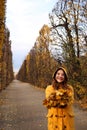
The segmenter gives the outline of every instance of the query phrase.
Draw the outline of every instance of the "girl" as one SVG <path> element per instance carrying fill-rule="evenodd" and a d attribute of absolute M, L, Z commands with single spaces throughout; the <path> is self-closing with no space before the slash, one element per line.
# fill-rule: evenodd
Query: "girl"
<path fill-rule="evenodd" d="M 67 73 L 65 69 L 66 68 L 61 67 L 57 69 L 53 76 L 53 80 L 52 85 L 47 86 L 45 93 L 46 91 L 46 98 L 43 103 L 47 108 L 48 110 L 47 119 L 48 117 L 48 130 L 74 130 L 74 114 L 72 106 L 74 99 L 74 92 L 72 86 L 68 85 L 67 83 L 68 79 L 67 77 Z"/>

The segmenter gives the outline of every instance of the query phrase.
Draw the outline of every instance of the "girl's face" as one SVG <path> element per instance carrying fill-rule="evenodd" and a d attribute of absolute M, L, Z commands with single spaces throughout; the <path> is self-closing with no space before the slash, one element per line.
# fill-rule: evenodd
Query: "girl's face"
<path fill-rule="evenodd" d="M 64 71 L 62 70 L 58 70 L 56 74 L 55 78 L 58 83 L 62 83 L 63 82 L 65 78 Z"/>

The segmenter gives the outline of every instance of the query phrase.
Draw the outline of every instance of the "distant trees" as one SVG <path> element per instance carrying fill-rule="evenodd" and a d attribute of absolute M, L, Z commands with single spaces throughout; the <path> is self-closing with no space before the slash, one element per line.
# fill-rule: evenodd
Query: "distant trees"
<path fill-rule="evenodd" d="M 35 85 L 36 86 L 43 87 L 45 88 L 47 84 L 50 84 L 52 79 L 52 75 L 54 71 L 58 66 L 59 65 L 58 62 L 55 61 L 51 54 L 49 50 L 49 45 L 51 41 L 50 34 L 49 36 L 50 32 L 50 28 L 46 25 L 45 24 L 39 32 L 39 34 L 38 38 L 37 38 L 33 48 L 31 50 L 29 54 L 27 55 L 26 60 L 26 67 L 23 67 L 23 64 L 20 70 L 17 75 L 17 79 L 21 80 L 21 78 L 23 74 L 22 72 L 23 72 L 25 68 L 27 70 L 26 75 L 26 77 L 25 75 L 27 81 Z M 21 70 L 21 75 L 20 73 Z M 23 79 L 22 81 L 24 81 Z"/>

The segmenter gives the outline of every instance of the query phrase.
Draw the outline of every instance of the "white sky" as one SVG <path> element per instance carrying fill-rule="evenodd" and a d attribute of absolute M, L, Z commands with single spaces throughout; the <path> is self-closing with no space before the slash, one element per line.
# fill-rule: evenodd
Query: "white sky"
<path fill-rule="evenodd" d="M 37 37 L 38 37 L 39 33 L 39 31 L 42 27 L 45 24 L 49 24 L 49 19 L 48 15 L 52 10 L 54 6 L 57 1 L 58 0 L 7 0 L 6 18 L 6 24 L 8 28 L 10 31 L 10 40 L 12 41 L 12 45 L 13 60 L 13 64 L 14 72 L 17 72 L 20 68 L 24 60 L 28 53 L 32 48 L 33 47 Z"/>

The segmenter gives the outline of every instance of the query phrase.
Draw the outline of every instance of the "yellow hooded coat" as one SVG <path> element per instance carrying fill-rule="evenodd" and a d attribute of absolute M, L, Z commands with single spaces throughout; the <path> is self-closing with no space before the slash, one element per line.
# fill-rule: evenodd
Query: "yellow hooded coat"
<path fill-rule="evenodd" d="M 74 115 L 72 103 L 71 103 L 71 104 L 64 108 L 52 107 L 48 109 L 48 115 L 47 113 L 48 123 L 48 130 L 74 130 Z M 52 85 L 48 85 L 50 86 L 47 86 L 45 93 L 46 91 L 46 98 L 48 98 L 51 93 L 55 92 L 55 90 Z M 72 86 L 68 85 L 69 89 L 70 88 L 72 96 L 72 102 L 74 101 L 74 92 Z"/>

